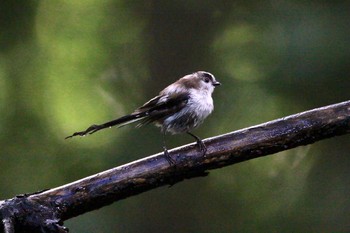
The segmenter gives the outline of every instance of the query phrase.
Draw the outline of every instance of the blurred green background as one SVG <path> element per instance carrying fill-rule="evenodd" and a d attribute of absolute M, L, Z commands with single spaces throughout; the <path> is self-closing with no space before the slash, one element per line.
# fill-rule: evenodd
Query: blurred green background
<path fill-rule="evenodd" d="M 48 0 L 2 0 L 0 4 L 0 144 L 1 148 L 0 165 L 0 199 L 10 198 L 15 195 L 58 186 L 87 176 L 161 151 L 162 139 L 159 129 L 149 126 L 139 129 L 127 127 L 102 131 L 89 137 L 64 140 L 65 137 L 94 123 L 103 123 L 130 112 L 158 93 L 164 87 L 186 74 L 199 70 L 212 72 L 222 84 L 214 93 L 215 111 L 195 133 L 203 138 L 221 134 L 306 110 L 350 99 L 350 1 L 300 1 L 296 0 L 274 1 L 206 1 L 184 0 L 174 1 Z M 164 187 L 130 198 L 65 222 L 72 232 L 319 232 L 347 232 L 350 228 L 350 175 L 349 136 L 344 136 L 213 171 L 208 177 L 184 181 L 170 188 Z M 194 141 L 190 136 L 168 136 L 168 146 L 173 147 Z"/>

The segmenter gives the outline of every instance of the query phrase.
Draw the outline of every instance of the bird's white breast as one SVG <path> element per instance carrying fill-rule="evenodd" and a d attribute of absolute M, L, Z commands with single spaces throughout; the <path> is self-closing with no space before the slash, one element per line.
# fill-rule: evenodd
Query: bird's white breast
<path fill-rule="evenodd" d="M 195 89 L 193 88 L 185 90 L 189 92 L 189 98 L 186 104 L 180 111 L 175 113 L 164 119 L 162 125 L 158 125 L 162 127 L 162 131 L 169 132 L 173 134 L 188 132 L 194 128 L 200 125 L 204 120 L 214 109 L 213 102 L 211 95 L 213 91 L 212 89 Z M 177 92 L 186 91 L 180 86 L 176 86 L 165 89 L 169 91 Z"/>
<path fill-rule="evenodd" d="M 212 112 L 214 108 L 213 104 L 213 100 L 211 96 L 211 92 L 200 90 L 202 91 L 192 89 L 190 92 L 190 99 L 188 104 L 192 106 L 191 107 L 199 119 L 202 121 Z"/>

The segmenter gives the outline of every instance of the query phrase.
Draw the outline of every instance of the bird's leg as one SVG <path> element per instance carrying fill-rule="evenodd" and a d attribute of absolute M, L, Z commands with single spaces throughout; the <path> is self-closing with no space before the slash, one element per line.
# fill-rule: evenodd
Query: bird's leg
<path fill-rule="evenodd" d="M 163 145 L 164 155 L 168 162 L 170 166 L 175 165 L 175 161 L 173 160 L 169 154 L 167 149 L 166 146 L 165 138 L 166 132 L 163 132 Z"/>
<path fill-rule="evenodd" d="M 199 148 L 203 154 L 204 157 L 207 151 L 207 149 L 205 145 L 201 139 L 197 136 L 189 132 L 186 133 L 188 134 L 194 138 L 195 138 Z"/>

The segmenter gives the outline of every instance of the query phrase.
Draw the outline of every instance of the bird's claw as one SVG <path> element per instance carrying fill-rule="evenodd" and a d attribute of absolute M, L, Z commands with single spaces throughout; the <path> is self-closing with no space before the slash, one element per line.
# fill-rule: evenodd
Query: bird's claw
<path fill-rule="evenodd" d="M 170 158 L 172 157 L 170 156 L 168 151 L 166 147 L 165 146 L 163 147 L 164 151 L 164 155 L 170 166 L 172 166 L 176 164 L 174 159 Z"/>
<path fill-rule="evenodd" d="M 197 144 L 199 148 L 202 153 L 202 156 L 205 156 L 207 151 L 207 147 L 205 145 L 202 140 L 198 140 L 197 143 Z"/>

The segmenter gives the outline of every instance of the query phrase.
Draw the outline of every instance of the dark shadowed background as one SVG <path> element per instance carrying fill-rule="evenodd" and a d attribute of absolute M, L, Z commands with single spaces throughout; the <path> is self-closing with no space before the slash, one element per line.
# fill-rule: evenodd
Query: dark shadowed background
<path fill-rule="evenodd" d="M 133 127 L 113 128 L 87 137 L 64 140 L 65 137 L 94 123 L 103 123 L 130 112 L 158 93 L 164 87 L 186 74 L 199 70 L 210 71 L 223 85 L 214 92 L 215 111 L 195 133 L 203 138 L 213 136 L 306 110 L 350 99 L 350 1 L 300 1 L 296 0 L 274 1 L 202 1 L 188 0 L 170 1 L 64 0 L 50 1 L 40 0 L 14 1 L 0 1 L 0 199 L 10 198 L 17 194 L 31 192 L 61 185 L 140 158 L 162 150 L 162 138 L 158 128 L 148 126 L 138 130 Z M 350 150 L 349 136 L 343 136 L 214 171 L 208 177 L 185 181 L 170 188 L 164 187 L 130 198 L 70 220 L 65 223 L 72 232 L 106 233 L 111 232 L 344 232 L 350 229 Z M 170 136 L 167 145 L 173 147 L 194 141 L 189 136 Z"/>

